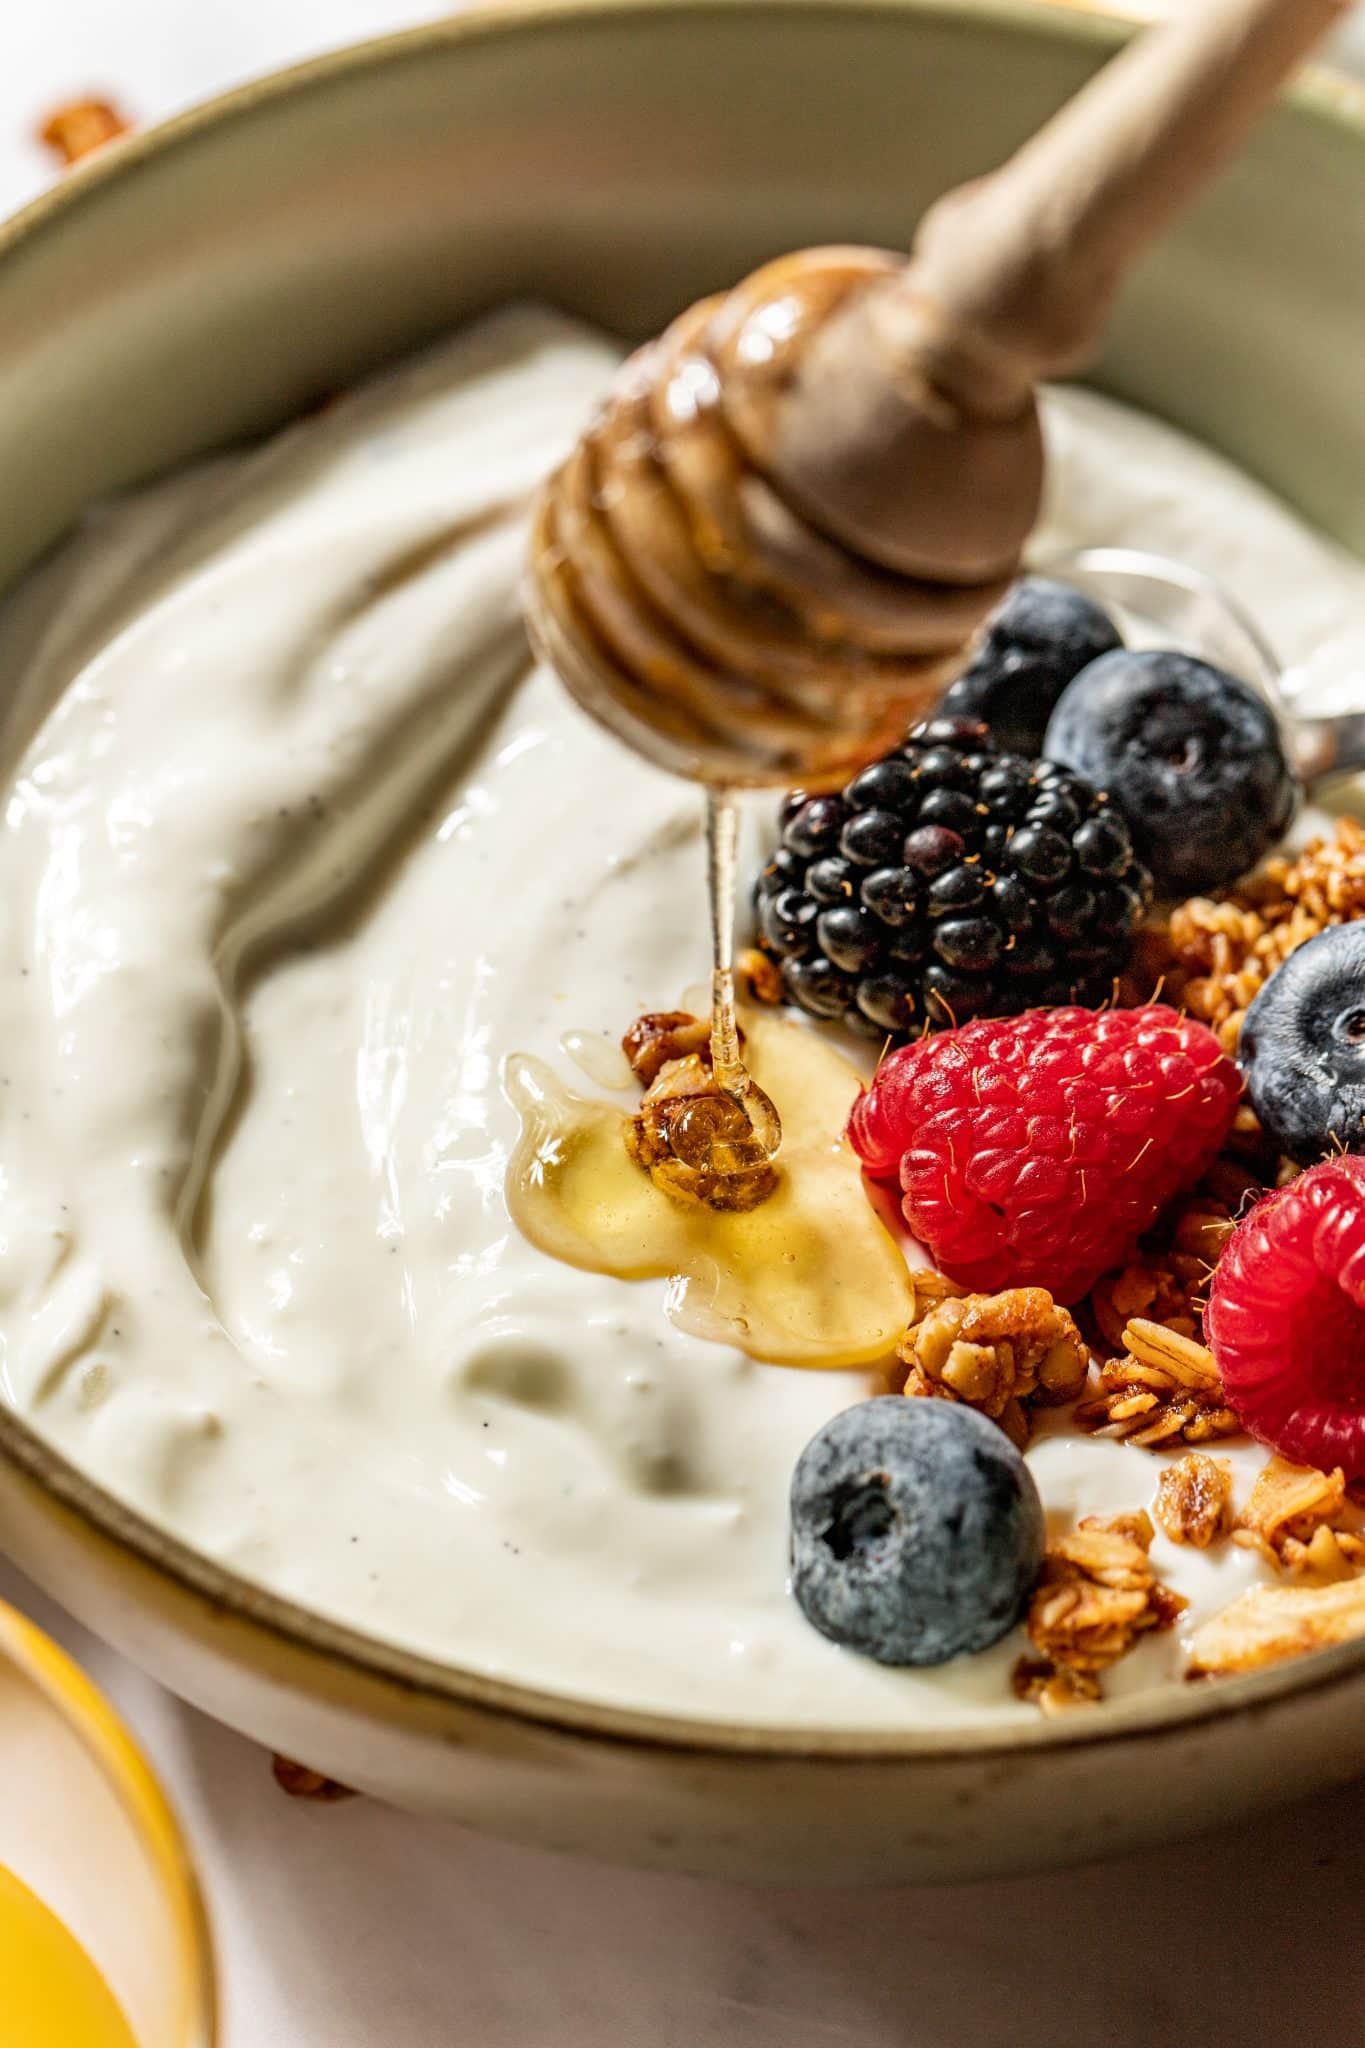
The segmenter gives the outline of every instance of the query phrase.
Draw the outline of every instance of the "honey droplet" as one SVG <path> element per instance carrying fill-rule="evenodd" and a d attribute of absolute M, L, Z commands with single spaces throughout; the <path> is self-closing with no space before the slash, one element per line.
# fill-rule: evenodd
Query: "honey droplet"
<path fill-rule="evenodd" d="M 744 1015 L 748 1057 L 755 1079 L 782 1109 L 781 1175 L 776 1191 L 755 1209 L 729 1213 L 669 1198 L 630 1160 L 624 1138 L 630 1115 L 619 1107 L 576 1094 L 542 1061 L 516 1053 L 506 1063 L 503 1083 L 523 1125 L 509 1168 L 506 1197 L 514 1220 L 531 1243 L 567 1264 L 629 1280 L 667 1278 L 666 1311 L 679 1326 L 776 1364 L 828 1368 L 875 1365 L 889 1356 L 912 1314 L 911 1292 L 904 1256 L 867 1197 L 857 1160 L 842 1133 L 860 1082 L 854 1066 L 815 1033 L 787 1018 L 749 1011 Z"/>

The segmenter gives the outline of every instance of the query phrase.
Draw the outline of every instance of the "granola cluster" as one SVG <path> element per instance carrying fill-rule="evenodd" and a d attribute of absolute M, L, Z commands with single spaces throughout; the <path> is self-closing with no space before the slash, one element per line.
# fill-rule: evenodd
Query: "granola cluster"
<path fill-rule="evenodd" d="M 1197 1444 L 1240 1433 L 1241 1423 L 1226 1401 L 1217 1366 L 1208 1347 L 1174 1328 L 1137 1316 L 1123 1326 L 1121 1352 L 1100 1366 L 1097 1393 L 1076 1408 L 1076 1423 L 1094 1434 L 1125 1440 L 1147 1449 L 1164 1450 L 1179 1442 Z"/>
<path fill-rule="evenodd" d="M 1233 1529 L 1233 1541 L 1258 1551 L 1276 1568 L 1329 1581 L 1350 1577 L 1365 1561 L 1365 1540 L 1360 1533 L 1363 1517 L 1349 1498 L 1342 1469 L 1325 1472 L 1296 1465 L 1275 1454 L 1261 1471 Z"/>
<path fill-rule="evenodd" d="M 1083 1308 L 1084 1321 L 1103 1349 L 1121 1350 L 1127 1325 L 1136 1318 L 1161 1325 L 1187 1338 L 1202 1338 L 1202 1318 L 1213 1271 L 1241 1216 L 1267 1189 L 1281 1180 L 1281 1164 L 1263 1139 L 1252 1113 L 1241 1108 L 1228 1146 L 1197 1188 L 1168 1205 L 1131 1260 L 1096 1283 Z"/>
<path fill-rule="evenodd" d="M 916 1275 L 916 1320 L 903 1337 L 898 1354 L 908 1370 L 903 1392 L 911 1396 L 930 1396 L 966 1403 L 998 1423 L 1020 1448 L 1029 1440 L 1031 1405 L 1063 1405 L 1078 1398 L 1089 1368 L 1089 1353 L 1072 1317 L 1044 1288 L 1017 1288 L 990 1295 L 944 1292 L 935 1300 L 928 1289 L 923 1295 Z"/>
<path fill-rule="evenodd" d="M 622 1049 L 634 1073 L 648 1090 L 656 1082 L 664 1066 L 681 1060 L 695 1058 L 709 1067 L 711 1060 L 709 1021 L 680 1010 L 643 1014 L 628 1028 L 621 1041 Z"/>
<path fill-rule="evenodd" d="M 1227 1053 L 1235 1053 L 1245 1012 L 1265 981 L 1295 948 L 1328 926 L 1365 916 L 1365 828 L 1351 818 L 1340 818 L 1331 837 L 1313 839 L 1298 857 L 1276 856 L 1264 863 L 1242 887 L 1217 901 L 1197 896 L 1173 908 L 1162 922 L 1143 933 L 1133 970 L 1136 983 L 1147 991 L 1160 982 L 1164 997 L 1214 1029 Z"/>
<path fill-rule="evenodd" d="M 1232 1531 L 1232 1472 L 1229 1462 L 1193 1451 L 1161 1470 L 1153 1510 L 1155 1520 L 1169 1540 L 1181 1545 L 1203 1549 Z"/>
<path fill-rule="evenodd" d="M 638 1111 L 626 1127 L 625 1144 L 631 1158 L 671 1199 L 731 1213 L 752 1210 L 770 1197 L 778 1185 L 779 1171 L 758 1143 L 742 1106 L 719 1087 L 712 1070 L 709 1022 L 685 1011 L 646 1013 L 634 1022 L 622 1038 L 622 1048 L 634 1072 L 647 1086 Z"/>
<path fill-rule="evenodd" d="M 1050 1712 L 1100 1698 L 1102 1673 L 1130 1651 L 1143 1635 L 1171 1627 L 1187 1603 L 1157 1579 L 1149 1555 L 1155 1531 L 1145 1511 L 1111 1518 L 1088 1517 L 1049 1547 L 1025 1623 L 1040 1658 L 1020 1660 L 1013 1674 L 1014 1691 Z"/>

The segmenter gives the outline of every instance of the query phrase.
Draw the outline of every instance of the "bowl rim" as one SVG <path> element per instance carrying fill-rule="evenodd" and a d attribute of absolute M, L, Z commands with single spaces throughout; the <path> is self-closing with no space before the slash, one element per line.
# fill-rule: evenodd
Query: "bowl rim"
<path fill-rule="evenodd" d="M 269 1637 L 277 1647 L 329 1665 L 336 1677 L 383 1686 L 445 1712 L 482 1712 L 543 1732 L 711 1760 L 913 1763 L 979 1763 L 1162 1736 L 1267 1708 L 1283 1700 L 1348 1688 L 1365 1673 L 1365 1639 L 1212 1684 L 1168 1686 L 1075 1715 L 952 1727 L 836 1727 L 712 1719 L 637 1709 L 493 1677 L 370 1634 L 271 1590 L 218 1562 L 131 1508 L 45 1441 L 15 1410 L 0 1400 L 0 1459 L 78 1521 L 87 1536 L 128 1554 L 171 1592 Z M 446 46 L 517 37 L 546 28 L 648 16 L 751 15 L 909 16 L 939 22 L 978 21 L 986 26 L 1115 50 L 1151 17 L 1143 11 L 1079 0 L 476 0 L 454 16 L 355 42 L 253 78 L 101 148 L 0 224 L 0 272 L 34 240 L 157 158 L 172 157 L 206 131 L 229 127 L 262 108 Z M 1365 84 L 1310 65 L 1288 94 L 1298 110 L 1346 129 L 1365 150 Z"/>

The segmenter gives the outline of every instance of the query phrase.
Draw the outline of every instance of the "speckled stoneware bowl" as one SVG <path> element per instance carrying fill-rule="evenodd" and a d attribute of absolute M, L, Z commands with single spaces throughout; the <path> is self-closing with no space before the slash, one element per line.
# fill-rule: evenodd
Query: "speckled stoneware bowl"
<path fill-rule="evenodd" d="M 936 192 L 996 163 L 1119 44 L 1124 25 L 1086 10 L 883 0 L 569 0 L 478 12 L 288 72 L 106 152 L 0 233 L 0 586 L 20 573 L 92 497 L 257 432 L 467 314 L 517 292 L 544 294 L 626 333 L 653 329 L 681 304 L 792 244 L 850 239 L 901 245 Z M 268 1744 L 380 1796 L 570 1850 L 754 1878 L 860 1881 L 960 1878 L 1082 1857 L 1205 1825 L 1365 1769 L 1365 1642 L 1208 1690 L 1182 1689 L 1004 1733 L 813 1734 L 646 1718 L 483 1680 L 347 1631 L 244 1582 L 128 1513 L 0 1406 L 0 1545 L 83 1620 L 189 1699 Z M 1345 542 L 1365 552 L 1365 419 L 1358 374 L 1365 329 L 1365 103 L 1350 87 L 1311 79 L 1129 292 L 1100 381 L 1222 448 Z"/>

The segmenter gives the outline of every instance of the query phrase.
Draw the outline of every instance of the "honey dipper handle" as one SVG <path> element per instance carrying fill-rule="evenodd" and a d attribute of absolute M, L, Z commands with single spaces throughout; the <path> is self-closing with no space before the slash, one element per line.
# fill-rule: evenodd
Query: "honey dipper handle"
<path fill-rule="evenodd" d="M 1143 34 L 1108 65 L 995 175 L 948 198 L 925 217 L 912 268 L 913 286 L 1003 356 L 1022 382 L 1074 368 L 1098 346 L 1115 288 L 1132 264 L 1235 153 L 1286 77 L 1345 9 L 1344 0 L 1186 0 L 1182 15 Z"/>
<path fill-rule="evenodd" d="M 788 498 L 820 529 L 867 559 L 901 573 L 975 587 L 1013 571 L 1038 508 L 1044 461 L 1032 390 L 1039 378 L 1078 367 L 1099 344 L 1114 292 L 1130 265 L 1233 154 L 1295 64 L 1344 10 L 1346 0 L 1182 0 L 1187 11 L 1134 41 L 996 173 L 945 197 L 924 217 L 910 262 L 851 298 L 812 331 L 800 357 L 764 388 L 752 410 L 747 443 Z"/>

